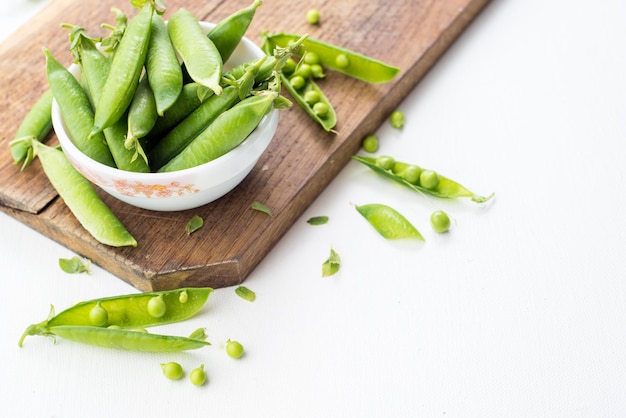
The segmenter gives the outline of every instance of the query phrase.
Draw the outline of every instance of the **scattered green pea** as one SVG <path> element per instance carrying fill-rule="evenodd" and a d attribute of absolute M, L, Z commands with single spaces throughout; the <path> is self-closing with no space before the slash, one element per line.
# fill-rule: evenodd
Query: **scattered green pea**
<path fill-rule="evenodd" d="M 105 326 L 108 321 L 108 314 L 107 310 L 103 308 L 100 304 L 96 304 L 89 312 L 89 318 L 92 325 L 99 327 Z"/>
<path fill-rule="evenodd" d="M 309 24 L 314 25 L 315 25 L 319 24 L 320 16 L 320 12 L 316 9 L 309 9 L 306 14 L 306 19 Z"/>
<path fill-rule="evenodd" d="M 167 306 L 164 300 L 162 295 L 151 298 L 148 302 L 147 307 L 148 312 L 152 317 L 159 318 L 166 314 Z"/>
<path fill-rule="evenodd" d="M 432 190 L 436 189 L 439 184 L 439 175 L 435 171 L 431 170 L 423 170 L 420 174 L 419 181 L 421 186 L 427 189 Z"/>
<path fill-rule="evenodd" d="M 328 277 L 333 275 L 337 273 L 340 269 L 341 261 L 339 254 L 331 248 L 329 257 L 322 265 L 322 277 Z"/>
<path fill-rule="evenodd" d="M 161 367 L 162 371 L 166 378 L 173 380 L 177 380 L 181 379 L 184 373 L 182 366 L 179 363 L 171 361 L 173 362 L 161 363 Z"/>
<path fill-rule="evenodd" d="M 240 297 L 245 300 L 252 302 L 256 299 L 256 295 L 253 291 L 248 288 L 244 286 L 239 286 L 235 289 L 235 293 Z"/>
<path fill-rule="evenodd" d="M 441 210 L 437 210 L 432 213 L 430 217 L 430 221 L 432 226 L 435 231 L 439 233 L 443 233 L 448 231 L 450 226 L 450 219 L 446 212 Z"/>
<path fill-rule="evenodd" d="M 203 364 L 198 367 L 192 370 L 189 376 L 191 383 L 195 385 L 196 386 L 201 386 L 206 383 L 207 378 L 206 373 L 204 369 L 204 364 Z"/>
<path fill-rule="evenodd" d="M 370 134 L 365 137 L 362 142 L 362 147 L 365 151 L 369 153 L 373 153 L 377 151 L 378 149 L 379 143 L 378 138 L 376 134 Z"/>
<path fill-rule="evenodd" d="M 242 344 L 237 341 L 229 339 L 228 338 L 225 348 L 226 352 L 231 358 L 238 359 L 242 357 L 244 353 L 244 348 Z"/>
<path fill-rule="evenodd" d="M 404 125 L 405 121 L 405 117 L 403 112 L 397 110 L 397 111 L 392 112 L 389 119 L 391 126 L 397 129 L 401 129 Z"/>
<path fill-rule="evenodd" d="M 189 296 L 186 290 L 184 290 L 180 293 L 179 297 L 179 301 L 181 304 L 185 304 L 189 300 Z"/>

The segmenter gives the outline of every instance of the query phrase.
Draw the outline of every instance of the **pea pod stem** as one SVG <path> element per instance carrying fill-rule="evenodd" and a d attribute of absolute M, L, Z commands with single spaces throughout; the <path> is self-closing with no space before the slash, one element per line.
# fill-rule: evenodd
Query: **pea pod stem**
<path fill-rule="evenodd" d="M 482 203 L 491 199 L 494 195 L 493 193 L 487 197 L 477 195 L 457 182 L 440 174 L 438 176 L 439 180 L 438 185 L 434 188 L 427 188 L 415 183 L 407 181 L 401 174 L 410 164 L 399 162 L 395 162 L 393 168 L 386 169 L 377 164 L 377 158 L 373 157 L 359 156 L 353 156 L 352 158 L 368 167 L 378 174 L 384 177 L 402 185 L 420 193 L 431 195 L 440 198 L 460 198 L 469 197 L 473 202 Z"/>

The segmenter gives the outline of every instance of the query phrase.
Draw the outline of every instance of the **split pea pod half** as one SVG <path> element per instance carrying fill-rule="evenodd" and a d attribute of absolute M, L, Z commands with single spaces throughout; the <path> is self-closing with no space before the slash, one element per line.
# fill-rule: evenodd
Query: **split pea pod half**
<path fill-rule="evenodd" d="M 365 165 L 378 174 L 384 177 L 420 193 L 428 194 L 440 198 L 461 198 L 468 197 L 473 201 L 479 203 L 485 202 L 491 199 L 495 195 L 483 196 L 477 195 L 457 182 L 432 170 L 423 168 L 414 164 L 410 164 L 396 161 L 394 158 L 385 156 L 377 157 L 353 156 L 353 159 Z"/>
<path fill-rule="evenodd" d="M 53 306 L 47 319 L 37 324 L 30 325 L 25 331 L 18 344 L 21 347 L 25 338 L 31 335 L 58 336 L 75 341 L 99 346 L 132 350 L 160 352 L 177 351 L 199 348 L 210 344 L 204 341 L 207 334 L 194 332 L 190 337 L 179 337 L 150 334 L 138 331 L 147 327 L 182 321 L 194 316 L 205 304 L 213 288 L 182 288 L 169 291 L 125 295 L 91 300 L 79 303 L 55 315 Z"/>
<path fill-rule="evenodd" d="M 274 102 L 278 96 L 278 92 L 268 91 L 246 98 L 221 114 L 185 148 L 165 165 L 157 171 L 161 172 L 176 171 L 200 165 L 213 160 L 225 154 L 239 145 L 250 135 L 259 124 L 264 116 L 273 108 Z"/>
<path fill-rule="evenodd" d="M 77 171 L 60 149 L 48 146 L 34 139 L 32 145 L 36 156 L 38 156 L 46 175 L 54 188 L 81 225 L 100 243 L 115 247 L 130 246 L 137 247 L 137 242 L 111 210 L 101 199 L 90 182 Z"/>
<path fill-rule="evenodd" d="M 204 32 L 200 24 L 195 15 L 186 9 L 180 8 L 169 18 L 167 27 L 172 43 L 182 58 L 184 64 L 191 79 L 199 84 L 209 88 L 217 95 L 221 94 L 222 90 L 220 83 L 222 74 L 223 62 L 220 54 L 215 45 Z"/>
<path fill-rule="evenodd" d="M 41 142 L 51 130 L 52 126 L 51 110 L 53 98 L 53 92 L 49 88 L 34 104 L 27 113 L 18 128 L 15 134 L 15 140 L 26 137 L 34 137 Z M 15 164 L 22 164 L 22 169 L 29 165 L 33 157 L 32 147 L 29 141 L 16 141 L 11 144 L 11 154 Z"/>
<path fill-rule="evenodd" d="M 146 60 L 146 70 L 150 87 L 153 91 L 156 103 L 156 109 L 159 116 L 163 116 L 164 112 L 172 107 L 181 93 L 183 86 L 183 73 L 177 57 L 176 52 L 170 38 L 164 21 L 161 15 L 155 13 L 152 17 L 152 26 Z"/>
<path fill-rule="evenodd" d="M 239 10 L 217 23 L 215 27 L 209 31 L 208 36 L 214 44 L 221 56 L 224 63 L 228 60 L 245 34 L 253 18 L 258 7 L 262 5 L 262 0 L 255 0 L 251 5 Z"/>
<path fill-rule="evenodd" d="M 423 236 L 403 215 L 393 208 L 387 205 L 378 203 L 371 203 L 356 206 L 356 210 L 361 214 L 380 235 L 389 240 L 402 239 L 416 239 L 424 242 Z"/>
<path fill-rule="evenodd" d="M 113 158 L 102 133 L 89 137 L 91 129 L 89 125 L 93 126 L 94 115 L 88 95 L 75 77 L 53 57 L 48 49 L 43 49 L 46 57 L 46 71 L 48 82 L 58 104 L 68 131 L 74 143 L 79 150 L 91 158 L 107 166 L 116 167 Z"/>
<path fill-rule="evenodd" d="M 132 100 L 143 70 L 150 38 L 152 18 L 154 7 L 152 3 L 148 2 L 141 8 L 139 12 L 128 24 L 113 56 L 110 70 L 103 89 L 102 95 L 98 101 L 96 107 L 94 124 L 91 133 L 93 135 L 112 125 L 120 119 L 125 113 Z"/>
<path fill-rule="evenodd" d="M 400 69 L 360 53 L 310 37 L 303 42 L 302 47 L 304 51 L 315 53 L 319 58 L 322 67 L 334 70 L 363 81 L 371 83 L 384 83 L 390 81 L 399 73 Z M 302 36 L 295 34 L 277 33 L 275 34 L 267 35 L 266 40 L 273 46 L 287 47 L 291 43 L 298 41 Z"/>

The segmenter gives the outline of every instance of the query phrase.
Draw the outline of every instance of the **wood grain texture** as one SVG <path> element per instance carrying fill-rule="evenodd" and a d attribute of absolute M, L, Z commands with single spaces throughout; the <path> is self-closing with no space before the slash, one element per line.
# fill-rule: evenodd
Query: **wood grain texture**
<path fill-rule="evenodd" d="M 381 0 L 362 2 L 356 1 L 266 0 L 258 10 L 247 36 L 260 45 L 262 31 L 302 33 L 361 52 L 401 68 L 401 72 L 392 82 L 379 85 L 368 84 L 332 72 L 320 84 L 336 108 L 338 116 L 337 134 L 326 133 L 296 106 L 282 111 L 276 137 L 251 173 L 240 186 L 219 200 L 195 210 L 163 213 L 134 208 L 101 192 L 102 197 L 140 243 L 138 247 L 117 249 L 101 245 L 84 231 L 49 184 L 37 161 L 22 173 L 11 161 L 8 144 L 27 111 L 47 87 L 42 49 L 45 45 L 63 64 L 70 65 L 72 58 L 68 51 L 67 32 L 59 27 L 62 22 L 84 26 L 93 34 L 107 34 L 98 26 L 104 22 L 113 23 L 112 6 L 118 7 L 132 17 L 135 13 L 126 1 L 114 0 L 84 2 L 77 0 L 53 0 L 47 8 L 0 45 L 0 93 L 4 104 L 0 117 L 0 209 L 19 220 L 80 254 L 143 291 L 169 289 L 185 286 L 204 286 L 223 287 L 241 283 L 252 270 L 358 150 L 363 137 L 377 129 L 489 0 L 397 0 L 392 3 Z M 249 0 L 209 1 L 169 0 L 166 17 L 181 6 L 190 9 L 199 19 L 215 22 L 249 4 Z M 196 213 L 204 218 L 205 226 L 190 236 L 185 233 L 185 223 Z M 323 17 L 319 26 L 308 25 L 304 15 L 310 7 L 316 7 Z M 272 217 L 249 208 L 254 201 L 261 201 L 273 211 Z M 49 140 L 53 144 L 57 140 L 52 133 Z"/>

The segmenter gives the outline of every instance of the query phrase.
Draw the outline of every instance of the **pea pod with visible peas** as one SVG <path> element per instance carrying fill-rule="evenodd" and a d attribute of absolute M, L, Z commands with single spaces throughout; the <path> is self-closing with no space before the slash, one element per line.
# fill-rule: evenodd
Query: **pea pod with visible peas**
<path fill-rule="evenodd" d="M 38 156 L 46 175 L 55 189 L 82 226 L 98 241 L 103 244 L 115 247 L 130 246 L 137 246 L 137 242 L 106 204 L 101 199 L 90 182 L 78 172 L 59 148 L 52 148 L 32 138 L 31 142 L 36 156 Z"/>
<path fill-rule="evenodd" d="M 485 202 L 491 199 L 494 195 L 493 193 L 487 197 L 477 195 L 457 182 L 446 177 L 432 170 L 425 170 L 420 167 L 415 165 L 397 161 L 390 157 L 375 157 L 353 156 L 353 159 L 365 165 L 377 173 L 404 186 L 421 193 L 425 193 L 440 198 L 458 198 L 469 197 L 473 201 L 479 203 Z"/>
<path fill-rule="evenodd" d="M 371 83 L 384 83 L 390 81 L 399 73 L 400 69 L 354 51 L 316 39 L 308 37 L 302 45 L 303 50 L 307 52 L 314 52 L 319 58 L 319 64 L 326 68 L 334 70 L 363 81 Z M 297 42 L 302 35 L 281 33 L 266 34 L 264 41 L 273 46 L 287 47 L 290 43 Z"/>
<path fill-rule="evenodd" d="M 132 100 L 143 70 L 149 43 L 152 24 L 152 16 L 154 12 L 154 4 L 150 1 L 141 7 L 139 12 L 128 24 L 120 41 L 115 50 L 111 64 L 110 70 L 104 86 L 102 95 L 96 104 L 95 118 L 91 134 L 92 136 L 117 122 L 125 113 Z"/>
<path fill-rule="evenodd" d="M 80 342 L 109 347 L 147 351 L 177 351 L 202 347 L 209 344 L 200 338 L 175 337 L 143 333 L 135 331 L 142 328 L 182 321 L 194 316 L 205 304 L 213 288 L 184 288 L 169 291 L 124 295 L 92 300 L 79 303 L 55 315 L 52 307 L 48 318 L 40 323 L 31 325 L 26 329 L 18 344 L 22 346 L 24 339 L 31 335 L 54 335 Z"/>
<path fill-rule="evenodd" d="M 46 59 L 46 75 L 55 99 L 58 104 L 69 132 L 76 146 L 87 156 L 103 164 L 114 167 L 115 163 L 102 132 L 89 137 L 94 118 L 94 115 L 88 95 L 75 77 L 62 65 L 54 58 L 48 49 L 44 48 L 44 52 Z"/>
<path fill-rule="evenodd" d="M 297 75 L 291 78 L 281 73 L 283 84 L 297 103 L 317 122 L 328 132 L 332 132 L 337 122 L 337 116 L 334 108 L 319 86 L 310 78 L 305 78 Z M 301 84 L 294 83 L 294 77 L 302 77 Z"/>

